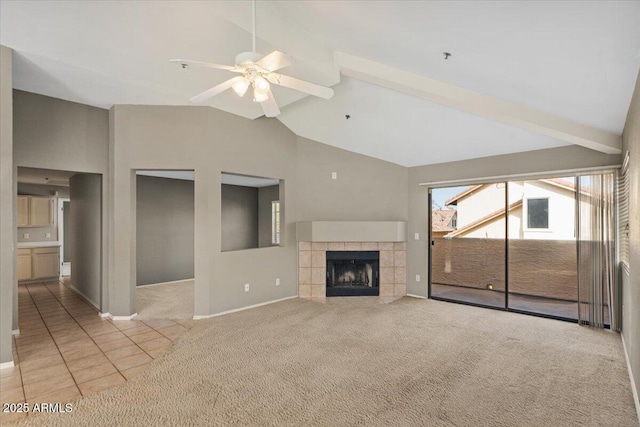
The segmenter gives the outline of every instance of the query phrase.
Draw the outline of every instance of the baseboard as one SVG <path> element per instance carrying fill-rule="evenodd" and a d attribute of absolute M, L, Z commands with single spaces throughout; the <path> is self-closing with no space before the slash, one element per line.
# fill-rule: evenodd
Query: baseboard
<path fill-rule="evenodd" d="M 4 362 L 0 363 L 0 370 L 11 368 L 15 366 L 14 363 L 13 359 L 12 361 L 6 362 Z"/>
<path fill-rule="evenodd" d="M 98 315 L 99 317 L 104 318 L 109 318 L 111 316 L 109 312 L 105 313 L 99 312 Z"/>
<path fill-rule="evenodd" d="M 628 369 L 629 377 L 631 384 L 632 391 L 634 402 L 636 409 L 638 420 L 640 420 L 640 401 L 637 388 L 636 389 L 636 384 L 634 380 L 633 371 L 632 371 L 627 349 L 624 338 L 621 333 L 621 338 L 623 346 L 623 350 Z"/>
<path fill-rule="evenodd" d="M 69 287 L 80 296 L 88 303 L 98 310 L 99 311 L 100 311 L 100 307 L 88 297 L 81 291 L 75 287 L 70 281 L 67 285 Z"/>
<path fill-rule="evenodd" d="M 12 333 L 13 336 L 18 337 L 20 336 L 20 329 L 15 329 L 17 330 L 13 330 Z"/>
<path fill-rule="evenodd" d="M 226 311 L 219 313 L 208 315 L 194 315 L 193 320 L 199 320 L 217 317 L 238 312 L 256 308 L 263 306 L 272 304 L 292 299 L 298 298 L 297 294 L 296 296 L 285 297 L 285 298 L 274 300 L 252 305 L 236 309 Z"/>
<path fill-rule="evenodd" d="M 194 281 L 196 279 L 192 278 L 190 279 L 184 279 L 173 281 L 157 283 L 141 285 L 137 285 L 137 287 L 148 287 L 164 285 L 177 284 L 190 281 Z"/>
<path fill-rule="evenodd" d="M 106 317 L 112 320 L 117 321 L 122 321 L 131 320 L 136 317 L 139 313 L 135 313 L 129 316 L 115 316 L 110 313 L 101 313 L 100 316 L 102 317 Z"/>
<path fill-rule="evenodd" d="M 427 297 L 413 294 L 406 294 L 407 297 L 409 297 L 421 299 L 427 299 Z"/>

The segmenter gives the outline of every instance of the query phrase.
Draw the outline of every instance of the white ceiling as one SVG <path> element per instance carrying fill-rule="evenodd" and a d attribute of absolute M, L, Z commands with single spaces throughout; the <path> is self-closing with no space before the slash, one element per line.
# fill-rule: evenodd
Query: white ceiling
<path fill-rule="evenodd" d="M 68 187 L 70 178 L 78 172 L 32 168 L 19 167 L 17 175 L 18 183 L 35 184 L 45 185 L 64 186 Z"/>
<path fill-rule="evenodd" d="M 258 50 L 266 54 L 275 48 L 291 54 L 297 61 L 283 73 L 333 87 L 337 95 L 330 101 L 303 96 L 291 90 L 275 87 L 274 94 L 283 112 L 278 118 L 297 134 L 335 146 L 409 166 L 559 146 L 565 142 L 452 109 L 418 98 L 340 75 L 333 61 L 333 52 L 340 51 L 485 94 L 620 135 L 622 130 L 640 64 L 640 1 L 507 2 L 369 1 L 258 1 Z M 0 43 L 14 49 L 14 84 L 16 88 L 105 108 L 115 104 L 189 105 L 188 98 L 231 76 L 222 70 L 183 70 L 166 61 L 176 57 L 232 64 L 236 54 L 250 49 L 250 2 L 240 1 L 202 2 L 147 1 L 143 2 L 74 2 L 44 1 L 0 1 Z M 228 91 L 207 105 L 252 119 L 263 114 L 257 105 Z M 445 50 L 454 54 L 447 62 L 442 57 Z"/>

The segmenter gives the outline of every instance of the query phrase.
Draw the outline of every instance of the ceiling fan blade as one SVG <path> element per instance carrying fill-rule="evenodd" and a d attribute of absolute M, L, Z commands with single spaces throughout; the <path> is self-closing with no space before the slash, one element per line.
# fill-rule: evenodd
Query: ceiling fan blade
<path fill-rule="evenodd" d="M 274 117 L 280 114 L 280 110 L 275 99 L 271 90 L 268 90 L 268 98 L 266 101 L 260 102 L 260 104 L 264 112 L 266 117 Z"/>
<path fill-rule="evenodd" d="M 334 93 L 333 89 L 329 88 L 305 81 L 291 77 L 275 73 L 271 73 L 266 76 L 270 82 L 279 85 L 299 91 L 326 99 L 329 99 L 333 97 Z"/>
<path fill-rule="evenodd" d="M 290 65 L 294 63 L 293 58 L 287 54 L 277 50 L 270 53 L 262 58 L 255 63 L 265 69 L 269 71 L 275 71 Z"/>
<path fill-rule="evenodd" d="M 198 61 L 179 59 L 173 59 L 168 62 L 181 64 L 183 68 L 185 68 L 190 66 L 220 69 L 235 72 L 242 72 L 243 70 L 236 68 L 238 67 L 217 64 Z"/>
<path fill-rule="evenodd" d="M 237 76 L 224 82 L 217 85 L 191 98 L 190 101 L 196 103 L 201 102 L 218 94 L 232 87 L 233 84 L 245 78 L 241 76 Z"/>

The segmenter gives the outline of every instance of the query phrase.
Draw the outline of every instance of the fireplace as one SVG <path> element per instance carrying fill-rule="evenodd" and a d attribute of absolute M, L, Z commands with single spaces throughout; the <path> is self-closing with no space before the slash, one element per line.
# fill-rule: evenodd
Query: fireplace
<path fill-rule="evenodd" d="M 379 296 L 379 251 L 326 251 L 326 297 L 339 296 Z"/>

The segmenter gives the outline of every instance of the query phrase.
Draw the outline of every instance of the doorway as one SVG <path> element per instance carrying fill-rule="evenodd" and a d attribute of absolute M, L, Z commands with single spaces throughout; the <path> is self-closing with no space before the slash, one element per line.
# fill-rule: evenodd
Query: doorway
<path fill-rule="evenodd" d="M 573 321 L 578 321 L 578 267 L 576 229 L 577 207 L 577 177 L 555 177 L 542 179 L 502 181 L 457 187 L 432 188 L 429 193 L 430 213 L 429 294 L 431 298 Z"/>
<path fill-rule="evenodd" d="M 194 315 L 194 291 L 195 285 L 194 262 L 195 240 L 195 174 L 193 170 L 137 170 L 136 175 L 136 303 L 137 319 L 147 321 L 173 319 L 177 320 L 192 319 Z"/>
<path fill-rule="evenodd" d="M 60 278 L 71 276 L 71 218 L 70 211 L 71 213 L 70 198 L 59 198 L 57 207 L 58 211 L 58 233 L 60 245 Z"/>

